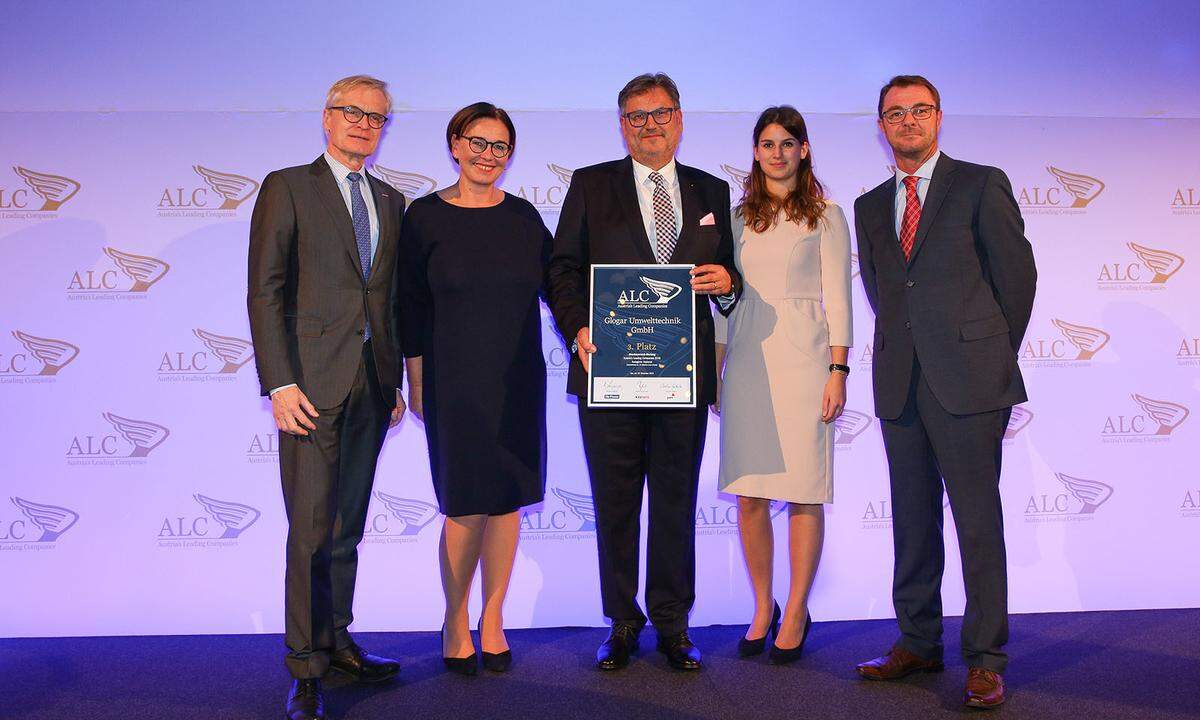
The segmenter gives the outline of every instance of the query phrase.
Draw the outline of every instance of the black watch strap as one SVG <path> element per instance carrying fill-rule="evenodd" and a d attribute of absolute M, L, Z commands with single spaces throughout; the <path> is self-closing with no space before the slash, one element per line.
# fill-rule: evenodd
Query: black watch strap
<path fill-rule="evenodd" d="M 848 376 L 850 373 L 850 368 L 848 365 L 833 363 L 829 364 L 829 372 L 840 372 Z"/>

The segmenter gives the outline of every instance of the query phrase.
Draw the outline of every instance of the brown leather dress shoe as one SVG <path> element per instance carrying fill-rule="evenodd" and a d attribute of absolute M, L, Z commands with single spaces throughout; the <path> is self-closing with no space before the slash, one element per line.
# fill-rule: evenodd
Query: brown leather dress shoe
<path fill-rule="evenodd" d="M 896 644 L 883 656 L 857 665 L 857 671 L 862 678 L 873 680 L 895 680 L 916 672 L 939 672 L 945 669 L 942 660 L 925 660 Z"/>
<path fill-rule="evenodd" d="M 964 703 L 967 707 L 984 709 L 997 707 L 1005 702 L 1005 688 L 1002 676 L 996 672 L 980 667 L 970 667 L 968 675 L 964 698 Z"/>

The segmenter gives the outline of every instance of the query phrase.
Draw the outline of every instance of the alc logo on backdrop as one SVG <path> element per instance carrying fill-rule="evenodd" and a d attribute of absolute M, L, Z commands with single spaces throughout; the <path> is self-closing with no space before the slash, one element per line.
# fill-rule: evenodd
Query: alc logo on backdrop
<path fill-rule="evenodd" d="M 1086 208 L 1103 192 L 1105 185 L 1100 179 L 1091 176 L 1059 169 L 1053 166 L 1047 166 L 1046 170 L 1058 185 L 1031 185 L 1015 188 L 1018 204 L 1026 214 L 1080 214 L 1086 212 Z"/>
<path fill-rule="evenodd" d="M 225 217 L 236 214 L 237 209 L 257 192 L 260 184 L 251 178 L 241 175 L 215 170 L 195 164 L 192 168 L 204 184 L 190 187 L 165 187 L 160 194 L 156 208 L 158 217 Z"/>
<path fill-rule="evenodd" d="M 1112 262 L 1103 264 L 1098 272 L 1096 281 L 1098 290 L 1117 291 L 1162 290 L 1166 282 L 1179 271 L 1185 262 L 1184 257 L 1170 251 L 1152 248 L 1130 242 L 1125 244 L 1136 257 L 1137 261 Z"/>
<path fill-rule="evenodd" d="M 0 506 L 0 551 L 10 550 L 43 550 L 53 548 L 59 539 L 77 523 L 79 517 L 77 512 L 65 507 L 41 503 L 14 496 L 9 499 L 14 509 L 5 511 L 4 506 Z"/>
<path fill-rule="evenodd" d="M 1154 399 L 1135 393 L 1130 396 L 1140 411 L 1127 414 L 1107 415 L 1099 434 L 1102 443 L 1136 444 L 1168 442 L 1172 433 L 1190 416 L 1190 409 L 1181 404 L 1165 400 Z"/>
<path fill-rule="evenodd" d="M 430 193 L 436 186 L 436 180 L 427 176 L 418 173 L 395 170 L 375 163 L 370 170 L 386 183 L 400 192 L 405 198 L 407 204 Z"/>
<path fill-rule="evenodd" d="M 217 334 L 197 327 L 191 332 L 205 350 L 162 352 L 157 370 L 158 382 L 227 382 L 235 380 L 235 374 L 252 359 L 254 355 L 252 343 L 244 339 Z"/>
<path fill-rule="evenodd" d="M 848 450 L 854 442 L 873 422 L 873 418 L 869 415 L 846 408 L 841 415 L 834 420 L 834 451 Z"/>
<path fill-rule="evenodd" d="M 1003 439 L 1003 443 L 1011 443 L 1029 424 L 1033 418 L 1033 413 L 1027 409 L 1020 406 L 1013 406 Z"/>
<path fill-rule="evenodd" d="M 891 529 L 893 522 L 893 511 L 890 499 L 869 500 L 861 516 L 861 530 L 876 530 Z M 943 491 L 942 503 L 943 513 L 950 508 L 948 495 Z"/>
<path fill-rule="evenodd" d="M 537 210 L 557 212 L 561 210 L 561 206 L 573 175 L 573 170 L 553 163 L 548 163 L 546 167 L 558 182 L 551 181 L 544 184 L 521 184 L 514 194 L 532 203 Z"/>
<path fill-rule="evenodd" d="M 1194 337 L 1190 338 L 1185 336 L 1180 339 L 1175 355 L 1178 366 L 1200 366 L 1200 337 Z"/>
<path fill-rule="evenodd" d="M 71 438 L 64 456 L 68 465 L 77 466 L 145 464 L 147 457 L 170 436 L 169 428 L 157 423 L 125 417 L 109 412 L 102 412 L 102 416 L 111 427 L 111 431 L 99 431 L 75 435 Z"/>
<path fill-rule="evenodd" d="M 1110 334 L 1099 328 L 1069 322 L 1059 319 L 1053 319 L 1052 324 L 1061 332 L 1061 337 L 1041 335 L 1028 336 L 1017 355 L 1020 363 L 1036 367 L 1086 366 L 1108 343 L 1111 338 Z"/>
<path fill-rule="evenodd" d="M 364 541 L 373 544 L 385 544 L 415 542 L 420 531 L 431 523 L 438 516 L 438 509 L 436 505 L 423 501 L 389 494 L 375 489 L 368 513 L 364 534 Z"/>
<path fill-rule="evenodd" d="M 696 535 L 730 535 L 737 534 L 737 497 L 721 493 L 717 496 L 721 504 L 698 504 L 696 514 Z M 774 519 L 780 516 L 787 508 L 787 503 L 782 501 L 770 501 L 770 517 Z"/>
<path fill-rule="evenodd" d="M 47 219 L 56 217 L 60 207 L 74 197 L 81 187 L 80 183 L 68 177 L 49 173 L 31 170 L 21 166 L 16 166 L 11 169 L 26 187 L 21 187 L 14 184 L 0 184 L 0 219 Z"/>
<path fill-rule="evenodd" d="M 144 298 L 149 290 L 166 275 L 170 268 L 169 263 L 154 257 L 134 254 L 111 247 L 104 247 L 103 254 L 110 263 L 93 268 L 76 270 L 72 275 L 66 288 L 68 300 L 139 300 Z"/>
<path fill-rule="evenodd" d="M 278 464 L 279 440 L 278 431 L 273 430 L 268 432 L 254 434 L 248 444 L 245 454 L 248 464 Z"/>
<path fill-rule="evenodd" d="M 523 536 L 532 539 L 545 540 L 554 539 L 558 540 L 579 539 L 592 536 L 595 531 L 595 515 L 593 501 L 591 495 L 569 491 L 553 486 L 540 507 L 536 506 L 522 510 L 520 516 L 520 528 Z"/>
<path fill-rule="evenodd" d="M 20 345 L 20 349 L 8 352 L 0 352 L 0 383 L 40 383 L 53 382 L 59 372 L 77 358 L 80 351 L 79 347 L 64 340 L 37 336 L 18 330 L 12 330 L 11 335 Z"/>
<path fill-rule="evenodd" d="M 244 532 L 257 522 L 261 515 L 259 510 L 249 505 L 213 498 L 196 492 L 191 498 L 203 509 L 203 515 L 199 513 L 172 515 L 163 518 L 157 534 L 158 548 L 232 547 Z"/>
<path fill-rule="evenodd" d="M 1200 190 L 1194 187 L 1186 187 L 1180 186 L 1175 191 L 1171 200 L 1170 207 L 1174 215 L 1200 215 Z"/>
<path fill-rule="evenodd" d="M 1093 519 L 1097 510 L 1111 498 L 1114 490 L 1112 486 L 1099 481 L 1071 476 L 1064 473 L 1054 473 L 1062 487 L 1058 491 L 1029 495 L 1024 511 L 1025 522 L 1065 522 L 1088 521 Z"/>

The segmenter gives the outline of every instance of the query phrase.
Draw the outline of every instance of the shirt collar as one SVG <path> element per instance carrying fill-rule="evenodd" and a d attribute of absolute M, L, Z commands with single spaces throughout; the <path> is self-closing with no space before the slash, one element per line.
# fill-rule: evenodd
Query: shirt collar
<path fill-rule="evenodd" d="M 673 157 L 668 163 L 657 171 L 664 179 L 669 188 L 675 188 L 678 184 L 677 171 L 675 159 Z M 639 185 L 645 185 L 648 180 L 651 173 L 656 171 L 642 164 L 635 160 L 632 160 L 635 180 Z"/>
<path fill-rule="evenodd" d="M 327 150 L 323 155 L 326 161 L 339 184 L 347 182 L 347 176 L 353 171 L 333 157 Z M 357 172 L 365 178 L 366 174 L 366 170 L 365 166 Z"/>
<path fill-rule="evenodd" d="M 940 148 L 921 166 L 914 173 L 906 173 L 897 167 L 895 176 L 897 187 L 900 187 L 904 179 L 911 175 L 927 180 L 931 180 L 934 169 L 938 160 L 942 154 Z"/>

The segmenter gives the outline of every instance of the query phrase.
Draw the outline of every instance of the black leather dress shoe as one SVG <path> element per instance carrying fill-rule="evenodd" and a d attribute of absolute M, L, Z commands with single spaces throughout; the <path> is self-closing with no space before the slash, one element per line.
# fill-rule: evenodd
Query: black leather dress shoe
<path fill-rule="evenodd" d="M 330 667 L 350 677 L 356 682 L 369 683 L 375 683 L 388 680 L 396 676 L 400 670 L 400 664 L 394 660 L 369 654 L 360 647 L 353 643 L 348 647 L 337 651 L 330 656 Z"/>
<path fill-rule="evenodd" d="M 669 665 L 677 670 L 690 671 L 696 671 L 702 669 L 702 660 L 700 650 L 692 643 L 686 630 L 676 634 L 664 636 L 660 635 L 658 639 L 657 650 L 666 655 Z"/>
<path fill-rule="evenodd" d="M 290 720 L 324 720 L 325 715 L 322 688 L 320 679 L 295 679 L 288 697 L 286 707 L 286 717 Z"/>
<path fill-rule="evenodd" d="M 628 665 L 631 654 L 638 650 L 638 630 L 635 626 L 622 623 L 614 624 L 607 639 L 602 643 L 597 652 L 597 668 L 606 671 L 621 669 Z"/>

